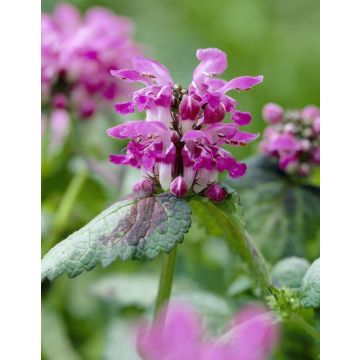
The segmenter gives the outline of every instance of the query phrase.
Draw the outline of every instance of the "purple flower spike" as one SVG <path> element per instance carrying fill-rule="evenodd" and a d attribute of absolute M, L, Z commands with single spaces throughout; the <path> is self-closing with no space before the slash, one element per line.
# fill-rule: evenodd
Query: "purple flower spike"
<path fill-rule="evenodd" d="M 170 188 L 170 192 L 176 196 L 179 197 L 183 197 L 186 195 L 188 190 L 186 181 L 185 180 L 182 176 L 177 176 L 171 183 Z"/>
<path fill-rule="evenodd" d="M 216 201 L 221 201 L 225 199 L 227 195 L 227 191 L 217 183 L 213 183 L 207 188 L 204 194 L 211 200 Z"/>
<path fill-rule="evenodd" d="M 266 121 L 271 124 L 265 130 L 264 139 L 260 145 L 260 151 L 267 155 L 278 159 L 280 169 L 292 175 L 303 177 L 309 176 L 313 167 L 320 164 L 320 111 L 316 106 L 310 105 L 299 111 L 284 111 L 280 106 L 270 103 L 265 106 L 263 110 L 263 115 Z"/>
<path fill-rule="evenodd" d="M 110 155 L 110 161 L 116 164 L 132 166 L 141 169 L 143 176 L 150 178 L 165 191 L 169 190 L 177 196 L 184 196 L 190 192 L 201 193 L 216 181 L 219 172 L 228 171 L 231 177 L 236 178 L 243 176 L 246 171 L 246 164 L 236 161 L 230 152 L 223 149 L 221 145 L 244 146 L 256 139 L 259 135 L 241 131 L 239 127 L 249 124 L 251 120 L 251 113 L 236 110 L 237 102 L 225 93 L 234 90 L 247 90 L 262 82 L 263 76 L 245 76 L 226 81 L 214 77 L 226 70 L 227 64 L 226 54 L 218 49 L 209 48 L 197 50 L 197 57 L 200 62 L 194 71 L 192 80 L 187 89 L 174 83 L 167 68 L 155 60 L 137 56 L 132 59 L 133 69 L 112 70 L 112 75 L 126 82 L 139 82 L 143 87 L 134 91 L 129 101 L 115 105 L 116 111 L 123 115 L 137 110 L 146 112 L 146 121 L 133 121 L 116 126 L 108 130 L 108 136 L 120 139 L 130 139 L 125 153 Z M 223 122 L 228 112 L 233 122 L 229 124 Z M 225 191 L 220 191 L 214 198 L 220 199 Z"/>
<path fill-rule="evenodd" d="M 273 124 L 280 123 L 282 120 L 282 118 L 284 111 L 282 107 L 274 103 L 269 103 L 263 107 L 263 117 L 268 123 Z"/>

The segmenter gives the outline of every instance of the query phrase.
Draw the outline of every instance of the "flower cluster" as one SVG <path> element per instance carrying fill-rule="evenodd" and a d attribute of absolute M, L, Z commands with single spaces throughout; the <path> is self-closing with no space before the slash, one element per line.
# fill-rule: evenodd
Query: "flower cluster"
<path fill-rule="evenodd" d="M 223 73 L 227 66 L 226 54 L 218 49 L 209 48 L 197 50 L 196 56 L 200 62 L 194 70 L 192 81 L 187 90 L 174 82 L 165 66 L 152 59 L 136 56 L 132 60 L 133 68 L 113 71 L 113 75 L 129 83 L 140 82 L 145 86 L 133 93 L 131 101 L 114 105 L 116 111 L 123 115 L 134 112 L 136 108 L 139 112 L 146 111 L 146 121 L 133 121 L 116 126 L 107 131 L 110 136 L 120 139 L 130 139 L 126 154 L 111 155 L 110 159 L 114 164 L 129 165 L 141 169 L 144 180 L 135 186 L 135 190 L 153 191 L 159 184 L 164 191 L 169 190 L 177 196 L 184 196 L 191 191 L 198 193 L 202 191 L 213 200 L 220 201 L 226 196 L 226 192 L 216 181 L 219 172 L 228 171 L 231 177 L 237 178 L 245 174 L 246 164 L 237 162 L 230 152 L 220 147 L 224 144 L 235 146 L 245 145 L 259 136 L 248 132 L 239 131 L 239 126 L 247 125 L 251 120 L 251 114 L 236 109 L 237 102 L 226 94 L 231 90 L 248 90 L 262 82 L 263 76 L 252 77 L 248 76 L 239 77 L 227 82 L 214 76 Z M 226 113 L 231 113 L 232 123 L 223 123 Z"/>
<path fill-rule="evenodd" d="M 235 317 L 226 334 L 222 338 L 204 339 L 201 320 L 196 312 L 191 307 L 180 304 L 170 306 L 166 315 L 161 313 L 151 328 L 145 327 L 141 328 L 138 337 L 138 350 L 144 360 L 163 360 L 167 359 L 178 360 L 186 359 L 217 360 L 261 360 L 268 359 L 271 352 L 278 339 L 278 329 L 269 313 L 263 308 L 252 305 L 239 312 Z"/>
<path fill-rule="evenodd" d="M 269 124 L 265 131 L 264 139 L 260 145 L 260 150 L 265 154 L 279 159 L 279 165 L 280 169 L 290 174 L 294 174 L 298 176 L 309 176 L 313 167 L 320 164 L 320 112 L 317 107 L 310 105 L 299 111 L 285 111 L 278 104 L 268 103 L 263 109 L 263 117 Z"/>
<path fill-rule="evenodd" d="M 76 8 L 66 4 L 62 4 L 57 7 L 52 14 L 42 14 L 41 23 L 41 50 L 42 62 L 41 73 L 43 106 L 52 110 L 74 111 L 81 118 L 90 118 L 104 101 L 111 101 L 128 92 L 128 87 L 117 83 L 110 74 L 110 70 L 129 65 L 132 56 L 139 53 L 139 49 L 133 42 L 131 38 L 132 32 L 132 24 L 128 19 L 118 16 L 103 8 L 90 8 L 82 18 Z M 54 116 L 57 119 L 65 117 Z"/>

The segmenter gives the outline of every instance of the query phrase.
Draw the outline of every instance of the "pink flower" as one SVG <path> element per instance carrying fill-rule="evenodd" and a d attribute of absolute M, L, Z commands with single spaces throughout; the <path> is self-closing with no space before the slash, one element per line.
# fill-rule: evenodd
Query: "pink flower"
<path fill-rule="evenodd" d="M 166 67 L 154 60 L 138 56 L 132 58 L 132 68 L 111 71 L 113 75 L 128 83 L 139 82 L 144 86 L 133 93 L 128 102 L 115 104 L 115 109 L 122 115 L 138 111 L 147 113 L 145 121 L 134 121 L 116 126 L 107 131 L 110 136 L 120 139 L 130 139 L 126 154 L 111 155 L 110 160 L 115 163 L 140 168 L 143 176 L 152 179 L 166 191 L 170 189 L 170 183 L 180 176 L 182 192 L 174 191 L 183 196 L 190 191 L 198 193 L 204 190 L 216 181 L 219 172 L 228 171 L 231 177 L 238 178 L 246 173 L 246 165 L 235 160 L 230 152 L 220 148 L 224 143 L 233 146 L 243 146 L 256 139 L 259 135 L 240 131 L 239 126 L 248 125 L 252 116 L 247 112 L 242 112 L 236 109 L 236 101 L 226 94 L 231 90 L 247 90 L 262 82 L 263 76 L 252 77 L 246 76 L 236 78 L 227 82 L 213 77 L 226 70 L 227 62 L 225 53 L 217 49 L 199 49 L 196 54 L 200 62 L 194 71 L 192 82 L 186 89 L 175 83 Z M 228 124 L 223 123 L 226 113 L 230 113 L 234 123 Z"/>
<path fill-rule="evenodd" d="M 320 110 L 313 105 L 305 107 L 302 111 L 283 111 L 282 108 L 275 104 L 267 104 L 263 110 L 263 116 L 270 124 L 265 130 L 264 139 L 260 145 L 260 151 L 265 154 L 278 159 L 280 169 L 290 174 L 295 174 L 301 177 L 310 175 L 312 168 L 320 163 Z M 277 118 L 276 112 L 279 116 Z"/>
<path fill-rule="evenodd" d="M 138 351 L 144 360 L 163 360 L 167 359 L 178 360 L 188 359 L 201 360 L 267 360 L 278 339 L 278 329 L 269 313 L 263 308 L 256 306 L 250 306 L 239 312 L 235 317 L 226 334 L 218 338 L 204 339 L 205 330 L 202 325 L 201 319 L 194 309 L 184 304 L 176 304 L 169 307 L 166 316 L 164 312 L 159 315 L 152 327 L 142 326 L 138 334 Z"/>
<path fill-rule="evenodd" d="M 69 111 L 73 111 L 82 118 L 92 117 L 105 102 L 112 101 L 127 94 L 130 88 L 116 82 L 110 74 L 110 70 L 129 65 L 131 57 L 139 52 L 138 46 L 132 41 L 132 24 L 128 19 L 116 15 L 108 10 L 98 7 L 89 9 L 82 17 L 76 8 L 67 4 L 63 4 L 56 7 L 52 14 L 42 14 L 41 25 L 42 34 L 41 47 L 42 65 L 41 69 L 43 101 L 46 106 L 65 108 Z"/>

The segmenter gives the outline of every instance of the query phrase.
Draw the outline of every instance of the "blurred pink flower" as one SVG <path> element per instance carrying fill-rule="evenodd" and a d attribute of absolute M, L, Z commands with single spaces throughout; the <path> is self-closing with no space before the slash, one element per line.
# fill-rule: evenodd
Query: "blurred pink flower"
<path fill-rule="evenodd" d="M 207 330 L 202 327 L 201 319 L 194 309 L 186 305 L 178 303 L 169 307 L 166 314 L 162 311 L 152 327 L 145 326 L 141 327 L 138 336 L 138 351 L 144 360 L 182 360 L 186 359 L 199 360 L 267 360 L 278 340 L 278 328 L 271 315 L 264 308 L 257 306 L 249 306 L 237 314 L 229 327 L 228 332 L 219 338 L 204 339 L 204 332 Z"/>
<path fill-rule="evenodd" d="M 200 62 L 194 70 L 192 82 L 186 89 L 175 83 L 166 67 L 152 59 L 136 56 L 132 60 L 132 68 L 112 71 L 113 75 L 129 83 L 140 82 L 144 86 L 133 93 L 130 101 L 114 105 L 116 111 L 123 115 L 136 111 L 146 111 L 146 121 L 133 121 L 116 126 L 108 130 L 109 136 L 120 139 L 130 139 L 126 154 L 111 155 L 110 160 L 116 164 L 133 166 L 141 169 L 143 177 L 152 179 L 166 191 L 170 189 L 176 196 L 185 196 L 190 190 L 198 193 L 204 190 L 216 181 L 219 172 L 228 171 L 231 177 L 236 178 L 243 176 L 246 171 L 246 165 L 235 160 L 229 151 L 220 147 L 224 144 L 235 146 L 243 146 L 257 138 L 257 134 L 239 131 L 239 126 L 248 125 L 252 116 L 247 112 L 242 112 L 236 109 L 237 102 L 226 94 L 231 90 L 248 90 L 262 82 L 263 76 L 252 77 L 248 76 L 240 77 L 227 81 L 213 77 L 222 73 L 227 67 L 226 54 L 218 49 L 197 49 L 196 56 Z M 230 113 L 233 123 L 223 123 L 226 113 Z"/>
<path fill-rule="evenodd" d="M 42 90 L 42 101 L 46 107 L 55 108 L 65 108 L 69 111 L 73 111 L 82 118 L 92 117 L 104 102 L 111 101 L 127 94 L 129 88 L 116 82 L 110 74 L 110 70 L 129 65 L 133 55 L 139 53 L 139 47 L 132 41 L 132 24 L 127 18 L 121 17 L 104 8 L 97 7 L 91 8 L 82 16 L 76 8 L 67 4 L 58 5 L 52 14 L 42 14 L 41 25 L 42 36 L 41 41 L 42 66 L 41 70 Z"/>
<path fill-rule="evenodd" d="M 320 164 L 320 109 L 313 105 L 310 105 L 299 111 L 284 111 L 278 105 L 270 103 L 266 105 L 263 110 L 263 114 L 264 118 L 269 124 L 264 133 L 264 138 L 260 145 L 260 151 L 265 154 L 279 159 L 279 168 L 284 171 L 290 174 L 295 174 L 301 177 L 310 175 L 312 168 Z"/>

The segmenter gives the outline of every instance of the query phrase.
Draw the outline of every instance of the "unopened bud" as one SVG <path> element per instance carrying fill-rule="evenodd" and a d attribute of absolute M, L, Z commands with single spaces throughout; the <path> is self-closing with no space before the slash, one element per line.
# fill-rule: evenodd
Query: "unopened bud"
<path fill-rule="evenodd" d="M 225 106 L 220 102 L 218 106 L 214 108 L 210 107 L 212 106 L 207 105 L 204 112 L 204 123 L 206 124 L 210 124 L 220 122 L 224 119 L 226 112 Z"/>
<path fill-rule="evenodd" d="M 188 188 L 185 179 L 181 176 L 177 176 L 171 183 L 170 188 L 170 192 L 176 196 L 179 197 L 183 197 L 187 194 Z"/>
<path fill-rule="evenodd" d="M 213 183 L 206 189 L 204 194 L 211 200 L 216 201 L 221 201 L 225 199 L 227 195 L 227 191 L 217 183 Z"/>
<path fill-rule="evenodd" d="M 271 124 L 275 124 L 281 122 L 282 120 L 283 115 L 284 111 L 282 107 L 274 103 L 269 103 L 264 106 L 262 113 L 263 117 L 267 122 Z"/>
<path fill-rule="evenodd" d="M 193 96 L 185 95 L 182 99 L 179 108 L 180 115 L 182 120 L 186 120 L 195 121 L 197 117 L 200 110 L 200 106 L 199 102 L 192 97 Z"/>

